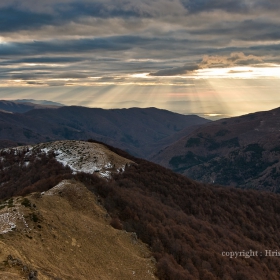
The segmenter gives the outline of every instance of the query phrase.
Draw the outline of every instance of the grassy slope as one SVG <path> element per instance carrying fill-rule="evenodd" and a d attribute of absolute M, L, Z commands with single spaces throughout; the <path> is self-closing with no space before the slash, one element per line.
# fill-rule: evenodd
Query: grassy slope
<path fill-rule="evenodd" d="M 139 241 L 134 242 L 133 235 L 112 228 L 109 224 L 110 219 L 106 211 L 98 203 L 96 197 L 81 184 L 74 181 L 66 181 L 63 189 L 59 189 L 52 195 L 30 195 L 26 198 L 31 202 L 31 206 L 36 205 L 36 207 L 26 207 L 20 204 L 22 197 L 14 198 L 14 207 L 10 207 L 10 210 L 18 209 L 26 218 L 29 228 L 18 222 L 18 226 L 14 231 L 1 235 L 0 248 L 0 262 L 6 260 L 8 255 L 21 260 L 26 265 L 39 272 L 38 279 L 86 280 L 91 279 L 118 280 L 143 279 L 156 279 L 153 274 L 155 268 L 150 258 L 151 254 L 144 244 Z M 0 269 L 0 274 L 18 277 L 23 277 L 21 266 L 2 265 Z M 5 207 L 0 214 L 9 210 Z"/>

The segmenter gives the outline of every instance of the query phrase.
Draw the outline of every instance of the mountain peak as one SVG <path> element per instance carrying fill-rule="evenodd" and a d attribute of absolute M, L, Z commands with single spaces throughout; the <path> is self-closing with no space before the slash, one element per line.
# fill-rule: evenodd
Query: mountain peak
<path fill-rule="evenodd" d="M 26 157 L 25 164 L 28 164 L 28 157 L 38 154 L 45 153 L 45 154 L 54 153 L 56 160 L 66 166 L 70 167 L 73 173 L 82 172 L 91 174 L 95 173 L 101 177 L 109 178 L 112 172 L 120 172 L 124 170 L 126 166 L 131 165 L 132 161 L 124 158 L 114 153 L 102 144 L 82 141 L 68 140 L 58 141 L 26 146 L 22 146 L 14 148 L 16 153 L 20 151 L 28 150 L 25 156 Z M 6 150 L 11 150 L 7 148 Z"/>

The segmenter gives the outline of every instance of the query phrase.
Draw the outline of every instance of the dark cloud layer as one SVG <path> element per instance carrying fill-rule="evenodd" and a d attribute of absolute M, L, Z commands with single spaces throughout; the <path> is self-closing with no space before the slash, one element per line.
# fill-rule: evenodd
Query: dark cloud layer
<path fill-rule="evenodd" d="M 185 66 L 168 69 L 159 70 L 159 71 L 152 73 L 148 74 L 151 76 L 173 76 L 186 74 L 194 71 L 199 69 L 199 66 L 197 65 L 187 65 Z"/>
<path fill-rule="evenodd" d="M 0 9 L 0 31 L 3 32 L 8 32 L 15 31 L 23 29 L 35 29 L 43 25 L 50 24 L 53 20 L 53 16 L 47 14 L 37 13 L 30 11 L 26 11 L 20 10 L 14 7 L 6 7 L 8 8 L 4 8 Z"/>
<path fill-rule="evenodd" d="M 57 0 L 39 1 L 27 0 L 23 1 L 11 0 L 0 3 L 0 81 L 7 83 L 18 79 L 33 85 L 48 84 L 52 85 L 61 84 L 60 80 L 67 79 L 84 83 L 95 81 L 100 82 L 125 82 L 134 74 L 148 73 L 148 81 L 152 83 L 159 77 L 193 75 L 201 70 L 206 69 L 246 66 L 257 67 L 280 62 L 279 50 L 280 28 L 280 2 L 272 0 L 246 0 L 242 1 L 228 0 L 141 0 L 137 1 L 129 0 Z"/>
<path fill-rule="evenodd" d="M 249 8 L 250 8 L 249 1 L 223 0 L 207 0 L 209 1 L 203 0 L 182 0 L 182 2 L 185 8 L 191 13 L 197 13 L 205 11 L 220 10 L 224 10 L 230 12 L 236 12 L 241 13 L 248 12 Z"/>
<path fill-rule="evenodd" d="M 68 63 L 81 61 L 81 58 L 79 57 L 75 57 L 67 56 L 63 57 L 57 56 L 53 56 L 49 57 L 29 57 L 23 58 L 16 60 L 10 60 L 9 63 L 65 63 L 69 62 Z"/>
<path fill-rule="evenodd" d="M 137 37 L 130 36 L 128 37 L 120 37 L 102 38 L 90 39 L 68 40 L 41 41 L 18 43 L 5 44 L 0 46 L 0 55 L 33 55 L 53 53 L 62 53 L 85 52 L 93 50 L 106 50 L 117 51 L 124 50 L 129 48 L 129 44 L 137 43 L 137 41 L 142 42 L 141 38 Z"/>
<path fill-rule="evenodd" d="M 223 68 L 236 66 L 240 66 L 257 65 L 263 63 L 263 58 L 252 55 L 246 55 L 241 52 L 233 52 L 229 56 L 213 55 L 207 55 L 203 57 L 202 61 L 196 64 L 188 65 L 183 65 L 185 66 L 164 69 L 148 74 L 151 76 L 173 76 L 190 74 L 199 69 L 212 68 Z M 235 71 L 229 71 L 229 73 L 233 73 Z"/>
<path fill-rule="evenodd" d="M 119 5 L 117 4 L 108 6 L 103 2 L 97 2 L 85 3 L 76 1 L 78 2 L 69 3 L 65 8 L 65 4 L 56 4 L 55 7 L 56 12 L 65 20 L 70 19 L 68 18 L 74 19 L 82 16 L 86 16 L 102 18 L 119 17 L 125 18 L 132 17 L 147 17 L 151 16 L 147 13 L 139 11 L 136 7 L 129 8 L 125 5 Z"/>
<path fill-rule="evenodd" d="M 118 51 L 123 51 L 135 48 L 158 51 L 165 50 L 174 50 L 174 53 L 179 50 L 185 50 L 185 45 L 189 43 L 190 49 L 195 48 L 194 44 L 199 44 L 199 41 L 193 41 L 177 39 L 170 42 L 169 38 L 156 37 L 152 38 L 131 35 L 127 36 L 118 36 L 102 37 L 90 39 L 89 38 L 74 40 L 57 40 L 47 41 L 17 42 L 0 45 L 0 56 L 23 55 L 35 55 L 55 53 L 60 53 L 64 54 L 73 53 L 77 54 L 97 50 L 117 52 Z M 36 61 L 37 58 L 24 58 L 25 61 L 32 60 Z M 70 58 L 69 61 L 75 60 L 77 58 Z M 47 60 L 52 58 L 43 58 Z M 63 58 L 59 58 L 59 59 L 66 60 Z"/>
<path fill-rule="evenodd" d="M 149 12 L 142 11 L 135 7 L 126 8 L 127 6 L 118 5 L 114 4 L 109 6 L 105 3 L 96 1 L 88 2 L 76 1 L 78 2 L 71 2 L 67 4 L 63 3 L 57 3 L 53 5 L 53 13 L 36 12 L 32 10 L 32 6 L 30 6 L 30 10 L 23 9 L 13 6 L 11 6 L 0 8 L 0 31 L 7 32 L 28 29 L 34 29 L 46 25 L 60 25 L 72 21 L 77 21 L 85 17 L 102 18 L 112 18 L 116 17 L 120 18 L 139 17 L 150 17 Z"/>
<path fill-rule="evenodd" d="M 274 10 L 280 8 L 280 4 L 278 1 L 270 0 L 266 1 L 260 0 L 241 0 L 243 1 L 235 0 L 180 0 L 184 6 L 190 13 L 194 13 L 207 12 L 215 10 L 222 10 L 231 13 L 249 13 L 253 10 Z"/>

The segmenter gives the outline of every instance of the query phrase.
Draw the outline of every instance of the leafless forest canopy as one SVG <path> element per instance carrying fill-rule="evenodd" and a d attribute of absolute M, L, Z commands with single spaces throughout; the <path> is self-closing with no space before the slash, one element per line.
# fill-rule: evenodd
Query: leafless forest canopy
<path fill-rule="evenodd" d="M 160 279 L 178 280 L 183 279 L 279 279 L 279 269 L 280 262 L 277 258 L 261 256 L 248 258 L 230 258 L 222 256 L 222 251 L 236 251 L 251 250 L 263 252 L 268 249 L 276 250 L 279 244 L 280 210 L 279 195 L 267 192 L 247 191 L 217 186 L 210 186 L 198 183 L 153 163 L 140 159 L 135 158 L 118 149 L 108 146 L 113 151 L 136 162 L 121 173 L 115 174 L 111 180 L 106 180 L 90 174 L 80 173 L 73 175 L 70 169 L 57 162 L 54 154 L 38 154 L 27 159 L 24 155 L 29 151 L 25 150 L 21 152 L 7 151 L 1 153 L 0 184 L 0 199 L 7 199 L 16 195 L 25 195 L 31 192 L 42 191 L 49 189 L 65 178 L 73 178 L 82 182 L 93 192 L 100 197 L 100 201 L 111 215 L 112 219 L 112 226 L 132 232 L 136 232 L 138 237 L 150 246 L 157 261 L 157 273 Z"/>

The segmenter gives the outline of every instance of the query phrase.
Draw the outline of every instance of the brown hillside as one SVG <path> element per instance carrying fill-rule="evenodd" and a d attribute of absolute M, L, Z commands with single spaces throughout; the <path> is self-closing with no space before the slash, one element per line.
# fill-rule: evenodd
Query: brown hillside
<path fill-rule="evenodd" d="M 239 117 L 224 119 L 207 124 L 199 128 L 187 136 L 174 143 L 154 157 L 153 161 L 158 163 L 175 171 L 197 180 L 207 183 L 211 183 L 273 191 L 278 193 L 280 184 L 280 108 L 265 112 L 260 112 Z"/>
<path fill-rule="evenodd" d="M 150 253 L 146 246 L 137 239 L 134 234 L 112 228 L 109 224 L 110 220 L 109 215 L 100 205 L 97 198 L 80 183 L 73 181 L 62 181 L 61 183 L 43 194 L 35 193 L 24 198 L 16 197 L 1 206 L 0 215 L 1 222 L 0 227 L 0 279 L 34 279 L 27 276 L 36 271 L 40 280 L 60 279 L 67 280 L 79 280 L 100 279 L 104 280 L 157 279 L 153 274 L 155 269 Z M 16 227 L 12 229 L 14 223 Z"/>
<path fill-rule="evenodd" d="M 280 225 L 280 196 L 274 193 L 206 185 L 191 180 L 153 163 L 132 157 L 125 152 L 107 145 L 109 150 L 133 161 L 124 171 L 112 173 L 111 177 L 105 179 L 93 174 L 81 172 L 74 174 L 70 168 L 65 167 L 57 162 L 55 153 L 43 156 L 39 153 L 35 156 L 36 160 L 29 163 L 27 170 L 25 165 L 18 164 L 25 155 L 16 153 L 12 150 L 6 154 L 8 163 L 14 162 L 13 168 L 8 170 L 4 166 L 2 175 L 5 183 L 0 185 L 0 189 L 8 199 L 11 195 L 7 186 L 13 186 L 15 192 L 21 190 L 25 193 L 50 189 L 55 181 L 62 177 L 67 176 L 81 182 L 98 197 L 98 202 L 102 204 L 112 218 L 108 222 L 116 228 L 123 229 L 131 233 L 135 232 L 139 239 L 150 246 L 153 256 L 156 260 L 156 275 L 162 280 L 194 280 L 198 279 L 207 280 L 240 280 L 246 279 L 261 280 L 265 279 L 278 280 L 280 276 L 279 268 L 280 264 L 280 258 L 266 255 L 266 250 L 279 251 L 280 235 L 278 229 Z M 223 254 L 227 252 L 250 252 L 250 250 L 259 253 L 249 258 L 242 256 L 231 258 Z M 25 187 L 28 182 L 28 177 L 39 174 L 31 180 L 38 180 L 29 187 Z M 54 228 L 48 230 L 48 236 L 57 235 Z M 83 196 L 76 194 L 75 201 L 83 202 Z M 65 249 L 61 240 L 55 245 L 62 250 Z M 64 226 L 73 230 L 71 219 Z M 12 208 L 15 200 L 9 200 L 6 204 Z M 47 209 L 52 213 L 52 205 L 48 205 Z M 16 183 L 13 174 L 19 174 Z M 68 211 L 64 212 L 64 205 L 61 209 L 63 214 L 67 215 Z M 79 222 L 83 222 L 84 218 L 81 214 Z M 33 234 L 32 240 L 38 238 Z M 35 223 L 33 214 L 31 217 Z M 78 238 L 74 237 L 79 244 Z M 54 170 L 58 171 L 57 175 Z"/>

